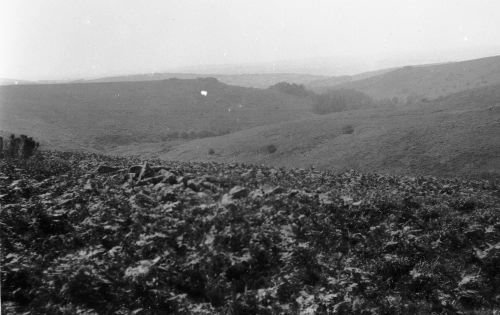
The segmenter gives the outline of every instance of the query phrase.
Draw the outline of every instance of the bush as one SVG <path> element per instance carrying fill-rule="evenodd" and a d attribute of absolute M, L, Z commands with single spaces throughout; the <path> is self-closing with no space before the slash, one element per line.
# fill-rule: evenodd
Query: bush
<path fill-rule="evenodd" d="M 267 145 L 265 148 L 265 151 L 272 154 L 273 152 L 274 154 L 277 150 L 277 149 L 276 145 L 272 144 L 269 144 L 271 145 Z"/>
<path fill-rule="evenodd" d="M 215 154 L 215 150 L 212 148 L 211 147 L 208 151 L 209 156 L 210 155 L 214 155 Z"/>
<path fill-rule="evenodd" d="M 342 128 L 342 133 L 345 134 L 352 134 L 354 131 L 354 127 L 351 125 L 347 125 Z"/>
<path fill-rule="evenodd" d="M 27 159 L 34 155 L 37 150 L 40 144 L 32 139 L 34 138 L 24 135 L 20 135 L 20 137 L 17 137 L 13 134 L 12 134 L 4 144 L 4 139 L 0 136 L 0 157 L 17 158 Z"/>
<path fill-rule="evenodd" d="M 313 94 L 313 93 L 305 89 L 304 85 L 292 83 L 284 82 L 281 82 L 269 87 L 269 89 L 278 91 L 282 93 L 288 94 L 300 97 L 307 97 Z"/>

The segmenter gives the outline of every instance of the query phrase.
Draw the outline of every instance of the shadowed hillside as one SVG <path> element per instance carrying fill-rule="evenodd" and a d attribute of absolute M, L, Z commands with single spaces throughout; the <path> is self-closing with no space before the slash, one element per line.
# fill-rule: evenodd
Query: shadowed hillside
<path fill-rule="evenodd" d="M 311 116 L 309 100 L 271 90 L 263 90 L 225 85 L 214 79 L 205 79 L 185 80 L 173 79 L 161 81 L 38 85 L 14 86 L 0 87 L 0 129 L 18 133 L 37 134 L 41 140 L 47 141 L 56 146 L 68 148 L 104 149 L 111 145 L 150 141 L 182 141 L 189 139 L 218 135 L 243 129 Z M 201 91 L 206 91 L 206 96 L 202 95 Z"/>
<path fill-rule="evenodd" d="M 407 97 L 421 97 L 432 98 L 443 96 L 463 90 L 500 83 L 500 56 L 491 57 L 473 60 L 434 65 L 409 66 L 364 79 L 339 84 L 335 82 L 329 86 L 335 88 L 339 88 L 356 89 L 378 99 L 397 97 L 405 101 Z M 323 84 L 323 88 L 327 88 L 327 85 Z"/>

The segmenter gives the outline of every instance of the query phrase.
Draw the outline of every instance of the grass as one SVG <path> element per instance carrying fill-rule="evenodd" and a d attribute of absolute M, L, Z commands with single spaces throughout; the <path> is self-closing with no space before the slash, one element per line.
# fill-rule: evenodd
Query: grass
<path fill-rule="evenodd" d="M 225 85 L 214 79 L 201 79 L 185 80 L 171 79 L 163 81 L 101 83 L 61 84 L 14 86 L 0 87 L 0 123 L 2 129 L 17 133 L 34 134 L 54 146 L 78 149 L 82 148 L 107 151 L 112 146 L 134 143 L 159 142 L 169 138 L 173 134 L 222 134 L 252 127 L 311 116 L 309 101 L 272 90 L 263 90 Z M 200 95 L 202 90 L 209 91 L 207 96 Z"/>
<path fill-rule="evenodd" d="M 340 83 L 334 82 L 329 86 L 326 80 L 319 88 L 313 85 L 314 90 L 324 91 L 330 87 L 335 89 L 340 88 L 357 90 L 363 92 L 376 99 L 384 99 L 397 97 L 403 100 L 414 97 L 422 98 L 426 97 L 432 99 L 440 96 L 444 96 L 464 90 L 473 88 L 499 84 L 500 82 L 500 56 L 479 59 L 434 65 L 427 65 L 401 68 L 366 78 L 345 83 Z"/>
<path fill-rule="evenodd" d="M 498 177 L 500 170 L 500 152 L 496 141 L 500 135 L 500 108 L 498 104 L 500 86 L 493 86 L 461 92 L 431 102 L 415 104 L 410 107 L 390 108 L 341 112 L 318 117 L 254 128 L 224 136 L 193 141 L 176 146 L 166 151 L 156 151 L 159 156 L 171 159 L 203 160 L 208 146 L 214 148 L 219 154 L 210 159 L 223 162 L 237 161 L 291 167 L 308 167 L 312 164 L 322 169 L 331 169 L 344 170 L 353 168 L 368 171 L 376 171 L 397 174 L 431 174 L 443 176 L 483 176 Z M 261 153 L 261 146 L 271 141 L 281 149 L 276 154 L 266 155 Z M 357 132 L 351 134 L 343 128 L 349 125 Z"/>

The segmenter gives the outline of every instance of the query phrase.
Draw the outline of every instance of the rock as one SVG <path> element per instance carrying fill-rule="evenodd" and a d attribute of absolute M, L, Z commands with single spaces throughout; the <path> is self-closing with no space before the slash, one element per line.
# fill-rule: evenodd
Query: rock
<path fill-rule="evenodd" d="M 148 162 L 145 162 L 142 166 L 141 170 L 138 177 L 138 180 L 141 180 L 146 178 L 151 177 L 154 175 L 154 171 L 153 170 L 150 166 Z"/>
<path fill-rule="evenodd" d="M 200 186 L 204 188 L 213 191 L 211 192 L 216 192 L 218 189 L 218 187 L 214 184 L 210 182 L 206 181 L 202 181 L 200 184 Z"/>
<path fill-rule="evenodd" d="M 207 175 L 204 175 L 203 177 L 204 181 L 211 183 L 215 183 L 213 184 L 219 183 L 219 181 L 216 177 Z"/>
<path fill-rule="evenodd" d="M 264 198 L 264 194 L 262 190 L 258 189 L 257 190 L 253 190 L 249 195 L 249 197 L 253 200 L 255 200 Z"/>
<path fill-rule="evenodd" d="M 283 193 L 285 192 L 285 189 L 279 186 L 277 186 L 265 190 L 265 194 L 268 195 L 273 195 Z"/>
<path fill-rule="evenodd" d="M 166 187 L 162 188 L 158 195 L 160 201 L 165 202 L 173 202 L 177 200 L 177 197 L 175 192 L 169 187 Z"/>
<path fill-rule="evenodd" d="M 160 176 L 151 177 L 141 180 L 138 182 L 137 183 L 138 186 L 153 184 L 157 184 L 163 181 L 164 179 L 164 177 L 160 175 Z"/>
<path fill-rule="evenodd" d="M 139 176 L 140 173 L 142 169 L 142 166 L 138 165 L 134 165 L 129 168 L 129 172 L 130 174 L 134 174 L 134 178 Z"/>
<path fill-rule="evenodd" d="M 195 181 L 191 179 L 192 180 L 188 180 L 186 184 L 186 187 L 189 188 L 194 191 L 197 192 L 200 190 L 200 185 Z"/>
<path fill-rule="evenodd" d="M 233 198 L 228 194 L 224 194 L 222 197 L 220 204 L 230 210 L 236 210 L 237 207 Z"/>
<path fill-rule="evenodd" d="M 234 186 L 229 192 L 229 196 L 232 198 L 237 199 L 242 198 L 248 196 L 249 192 L 250 191 L 246 188 L 241 186 Z"/>
<path fill-rule="evenodd" d="M 173 184 L 177 184 L 177 179 L 175 174 L 167 170 L 163 169 L 162 168 L 159 172 L 159 173 L 163 178 L 163 182 L 173 185 Z"/>
<path fill-rule="evenodd" d="M 334 200 L 333 199 L 330 195 L 331 194 L 326 193 L 322 193 L 318 195 L 320 203 L 325 205 L 329 205 L 334 204 Z"/>
<path fill-rule="evenodd" d="M 130 196 L 129 202 L 133 205 L 140 206 L 138 207 L 152 206 L 156 204 L 156 201 L 152 198 L 149 196 L 142 193 L 139 193 L 135 195 L 131 197 Z"/>
<path fill-rule="evenodd" d="M 105 174 L 115 172 L 119 170 L 119 168 L 106 165 L 102 164 L 100 165 L 99 165 L 95 171 L 95 173 L 101 174 Z"/>
<path fill-rule="evenodd" d="M 390 242 L 386 242 L 386 244 L 384 246 L 384 250 L 388 252 L 391 252 L 395 250 L 399 247 L 399 243 L 394 241 L 388 241 Z"/>
<path fill-rule="evenodd" d="M 255 172 L 252 170 L 250 170 L 241 174 L 241 178 L 245 180 L 248 180 L 254 177 L 255 177 Z"/>
<path fill-rule="evenodd" d="M 94 186 L 91 180 L 89 178 L 83 188 L 83 190 L 88 191 L 92 191 L 94 188 Z"/>

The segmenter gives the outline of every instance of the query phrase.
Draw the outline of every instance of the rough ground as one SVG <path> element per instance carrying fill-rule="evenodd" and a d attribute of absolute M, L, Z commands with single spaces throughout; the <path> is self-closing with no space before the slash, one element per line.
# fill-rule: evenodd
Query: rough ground
<path fill-rule="evenodd" d="M 237 164 L 195 163 L 150 161 L 146 164 L 137 160 L 76 153 L 46 152 L 29 162 L 0 160 L 0 218 L 2 253 L 1 262 L 2 310 L 4 314 L 159 314 L 174 313 L 197 314 L 428 314 L 432 312 L 450 314 L 498 314 L 500 306 L 500 196 L 497 183 L 428 177 L 397 177 L 351 171 L 339 174 L 300 169 L 284 169 Z"/>

